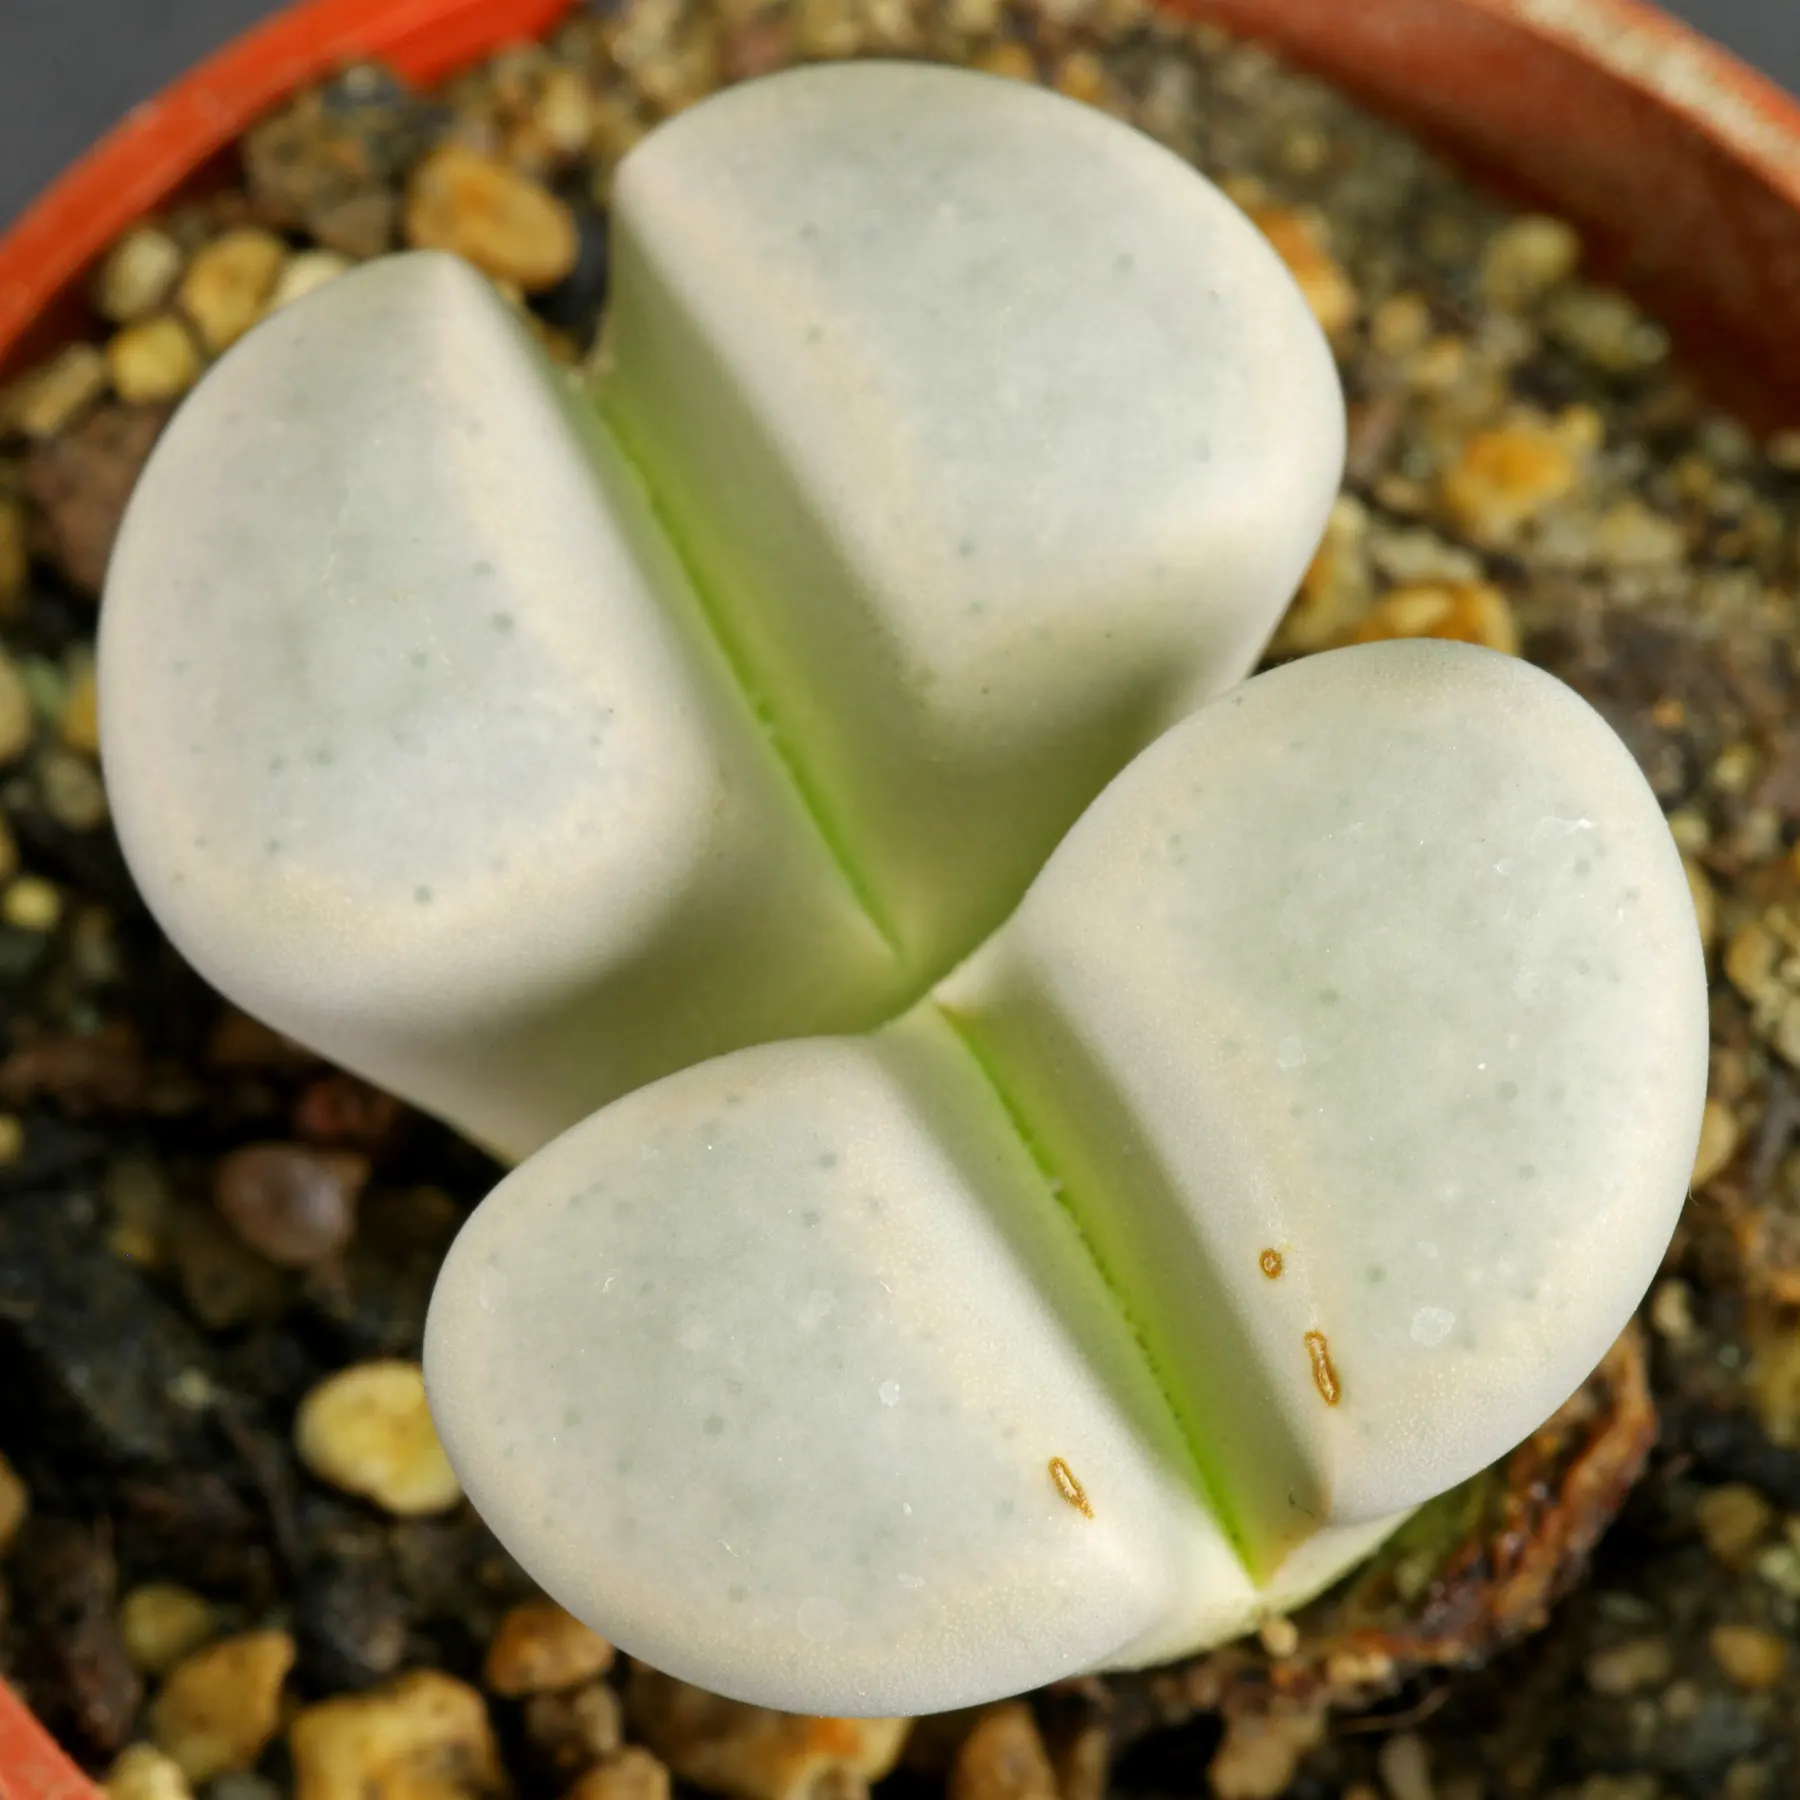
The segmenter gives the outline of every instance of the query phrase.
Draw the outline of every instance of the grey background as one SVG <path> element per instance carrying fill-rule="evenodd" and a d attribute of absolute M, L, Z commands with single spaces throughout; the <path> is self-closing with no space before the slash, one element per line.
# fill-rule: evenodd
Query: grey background
<path fill-rule="evenodd" d="M 279 6 L 279 0 L 0 0 L 0 228 L 114 121 L 212 48 Z M 1662 0 L 1665 5 L 1733 47 L 1795 91 L 1800 91 L 1800 0 Z"/>

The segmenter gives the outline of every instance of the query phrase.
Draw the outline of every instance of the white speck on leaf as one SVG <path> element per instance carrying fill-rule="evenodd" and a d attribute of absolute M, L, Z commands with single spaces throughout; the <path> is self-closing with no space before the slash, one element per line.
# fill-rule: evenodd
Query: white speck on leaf
<path fill-rule="evenodd" d="M 1425 1347 L 1435 1347 L 1444 1341 L 1454 1326 L 1456 1317 L 1453 1311 L 1433 1306 L 1426 1306 L 1416 1310 L 1412 1316 L 1410 1334 L 1413 1341 Z"/>

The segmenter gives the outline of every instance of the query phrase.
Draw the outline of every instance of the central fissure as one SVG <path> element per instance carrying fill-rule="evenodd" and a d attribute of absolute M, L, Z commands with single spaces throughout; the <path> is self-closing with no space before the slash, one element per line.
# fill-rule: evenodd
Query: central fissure
<path fill-rule="evenodd" d="M 1228 1498 L 1223 1476 L 1205 1450 L 1205 1437 L 1166 1374 L 1166 1361 L 1153 1347 L 1146 1327 L 1110 1268 L 1085 1220 L 1090 1198 L 1076 1190 L 1058 1164 L 1043 1134 L 1036 1129 L 993 1057 L 967 1020 L 932 1002 L 931 1008 L 966 1054 L 974 1078 L 986 1090 L 1039 1177 L 1046 1203 L 1062 1214 L 1116 1310 L 1157 1393 L 1161 1396 L 1188 1456 L 1193 1486 L 1247 1568 L 1254 1566 L 1245 1538 Z"/>
<path fill-rule="evenodd" d="M 828 859 L 864 917 L 902 968 L 908 960 L 905 948 L 868 875 L 849 851 L 847 840 L 821 782 L 816 779 L 801 748 L 778 714 L 770 689 L 752 666 L 749 655 L 708 585 L 700 565 L 619 418 L 599 396 L 590 396 L 594 413 L 620 457 L 640 485 L 665 543 L 681 568 L 713 644 L 728 669 L 735 695 L 750 715 Z"/>
<path fill-rule="evenodd" d="M 705 577 L 701 562 L 671 513 L 621 420 L 598 396 L 590 396 L 595 416 L 640 487 L 664 541 L 682 571 L 706 631 L 727 672 L 735 698 L 744 707 L 847 893 L 902 969 L 911 961 L 873 880 L 848 849 L 849 836 L 797 737 L 784 725 L 771 690 Z M 1086 1197 L 1076 1194 L 1058 1167 L 1044 1134 L 1032 1124 L 991 1052 L 980 1041 L 970 1023 L 929 1000 L 931 989 L 961 957 L 926 971 L 910 992 L 898 997 L 891 1016 L 897 1020 L 923 999 L 965 1054 L 970 1078 L 983 1090 L 1037 1174 L 1045 1204 L 1067 1223 L 1121 1322 L 1152 1387 L 1160 1397 L 1186 1455 L 1189 1484 L 1248 1568 L 1253 1565 L 1220 1472 L 1204 1449 L 1205 1435 L 1167 1376 L 1167 1359 L 1159 1355 L 1141 1318 L 1102 1255 L 1085 1217 Z"/>

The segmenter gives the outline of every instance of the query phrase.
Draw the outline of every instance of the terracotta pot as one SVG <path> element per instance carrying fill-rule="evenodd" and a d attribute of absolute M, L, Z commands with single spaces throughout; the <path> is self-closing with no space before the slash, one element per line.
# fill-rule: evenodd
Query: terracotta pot
<path fill-rule="evenodd" d="M 1584 227 L 1593 256 L 1671 326 L 1718 396 L 1761 425 L 1800 424 L 1800 250 L 1800 104 L 1719 49 L 1637 0 L 1163 0 L 1182 11 L 1260 38 L 1438 144 L 1512 193 L 1536 200 Z M 377 56 L 416 82 L 436 79 L 509 42 L 541 35 L 575 0 L 305 0 L 221 52 L 132 116 L 82 160 L 0 242 L 0 381 L 86 324 L 84 281 L 94 262 L 124 227 L 186 188 L 216 178 L 232 142 L 252 120 L 299 86 L 353 57 Z M 0 1800 L 92 1800 L 93 1790 L 0 1682 Z"/>
<path fill-rule="evenodd" d="M 1800 104 L 1730 56 L 1637 0 L 1165 0 L 1188 12 L 1264 38 L 1498 181 L 1584 225 L 1600 265 L 1623 280 L 1675 333 L 1719 397 L 1763 425 L 1800 422 L 1800 340 L 1787 327 L 1800 310 Z M 121 228 L 215 168 L 243 126 L 295 87 L 355 55 L 378 55 L 415 80 L 432 80 L 507 41 L 541 34 L 574 0 L 306 0 L 230 47 L 134 114 L 56 186 L 0 243 L 0 379 L 80 325 L 82 275 Z"/>
<path fill-rule="evenodd" d="M 4 1682 L 0 1682 L 0 1800 L 98 1800 L 97 1792 L 66 1758 L 18 1697 Z"/>

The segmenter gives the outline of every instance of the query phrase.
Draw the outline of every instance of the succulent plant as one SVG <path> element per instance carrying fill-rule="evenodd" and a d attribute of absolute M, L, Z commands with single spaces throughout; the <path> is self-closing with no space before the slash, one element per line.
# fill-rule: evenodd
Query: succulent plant
<path fill-rule="evenodd" d="M 1320 535 L 1342 462 L 1343 409 L 1327 347 L 1281 263 L 1236 209 L 1172 155 L 1103 116 L 1023 86 L 945 69 L 881 65 L 788 74 L 726 93 L 654 133 L 619 172 L 608 362 L 592 405 L 549 367 L 505 302 L 467 266 L 433 253 L 375 263 L 276 315 L 224 361 L 175 418 L 144 475 L 116 549 L 102 631 L 105 730 L 119 830 L 149 902 L 197 969 L 250 1011 L 515 1158 L 643 1081 L 752 1041 L 871 1026 L 899 1011 L 997 926 L 1079 812 L 1141 746 L 1250 668 Z"/>
<path fill-rule="evenodd" d="M 548 1591 L 637 1655 L 722 1692 L 800 1711 L 927 1711 L 1220 1642 L 1328 1584 L 1414 1507 L 1501 1456 L 1577 1387 L 1630 1316 L 1666 1245 L 1690 1170 L 1706 1083 L 1705 979 L 1685 876 L 1653 797 L 1618 738 L 1570 689 L 1508 657 L 1437 642 L 1335 651 L 1241 684 L 1317 540 L 1342 463 L 1342 411 L 1324 342 L 1273 253 L 1199 176 L 1121 126 L 1037 91 L 945 70 L 871 64 L 773 77 L 708 101 L 655 132 L 621 169 L 611 335 L 591 395 L 566 385 L 479 277 L 440 256 L 379 262 L 280 313 L 227 358 L 170 426 L 125 521 L 102 620 L 102 724 L 121 836 L 153 908 L 194 963 L 243 1006 L 518 1158 L 451 1249 L 427 1326 L 426 1373 L 444 1443 L 476 1506 Z"/>
<path fill-rule="evenodd" d="M 1626 750 L 1580 698 L 1528 665 L 1463 645 L 1405 643 L 1334 652 L 1255 679 L 1174 729 L 1116 780 L 1052 856 L 1012 920 L 924 1000 L 874 1035 L 745 1049 L 621 1099 L 529 1160 L 477 1212 L 449 1255 L 428 1324 L 427 1373 L 445 1443 L 479 1509 L 552 1592 L 650 1660 L 709 1686 L 793 1709 L 880 1713 L 948 1708 L 1090 1667 L 1150 1662 L 1236 1634 L 1325 1584 L 1414 1506 L 1500 1457 L 1555 1409 L 1602 1356 L 1654 1274 L 1684 1195 L 1706 1083 L 1705 985 L 1689 896 L 1661 814 Z"/>

